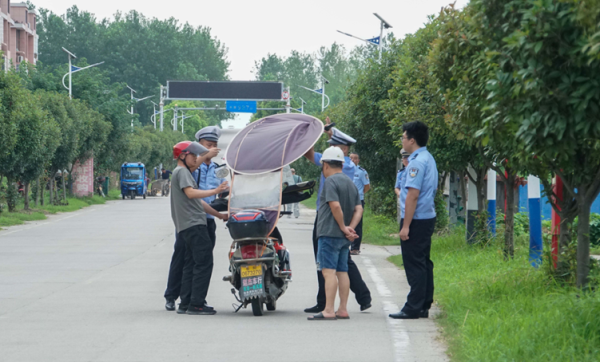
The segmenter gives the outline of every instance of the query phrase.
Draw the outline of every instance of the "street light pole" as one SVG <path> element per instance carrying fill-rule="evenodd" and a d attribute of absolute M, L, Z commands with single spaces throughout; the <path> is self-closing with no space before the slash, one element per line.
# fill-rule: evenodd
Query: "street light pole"
<path fill-rule="evenodd" d="M 157 115 L 156 108 L 157 104 L 155 102 L 151 101 L 151 102 L 153 105 L 153 114 L 151 118 L 152 123 L 153 121 L 154 129 L 156 129 L 156 113 Z"/>
<path fill-rule="evenodd" d="M 305 102 L 300 96 L 299 98 L 301 102 L 301 114 L 304 114 L 304 105 L 306 104 L 306 100 Z"/>
<path fill-rule="evenodd" d="M 69 92 L 69 98 L 72 99 L 72 58 L 75 59 L 77 58 L 74 54 L 70 52 L 66 49 L 63 47 L 62 46 L 62 50 L 66 53 L 68 54 L 69 70 L 69 88 L 68 86 Z"/>
<path fill-rule="evenodd" d="M 176 131 L 177 131 L 177 121 L 178 115 L 177 117 L 178 110 L 176 106 L 174 109 L 174 111 L 173 126 L 173 130 Z"/>
<path fill-rule="evenodd" d="M 130 89 L 131 101 L 131 108 L 130 113 L 133 117 L 134 112 L 133 101 L 134 100 L 133 93 L 136 93 L 136 91 L 130 87 L 128 86 L 126 87 Z M 132 116 L 131 123 L 131 130 L 133 133 L 133 118 Z"/>
<path fill-rule="evenodd" d="M 323 77 L 321 82 L 322 88 L 321 86 L 322 94 L 322 112 L 324 112 L 325 98 L 325 82 Z"/>
<path fill-rule="evenodd" d="M 383 30 L 392 28 L 392 26 L 379 15 L 377 13 L 373 13 L 380 21 L 381 22 L 380 29 L 379 48 L 379 60 L 381 61 L 382 54 L 383 48 Z"/>
<path fill-rule="evenodd" d="M 126 86 L 130 89 L 131 99 L 131 108 L 129 112 L 132 116 L 131 123 L 131 130 L 133 133 L 133 125 L 134 117 L 133 119 L 134 111 L 134 105 L 133 101 L 135 100 L 136 103 L 142 101 L 146 99 L 152 98 L 154 96 L 148 96 L 140 99 L 134 98 L 133 93 L 136 93 L 136 91 L 127 85 Z"/>
<path fill-rule="evenodd" d="M 163 91 L 163 87 L 161 84 L 160 89 L 160 100 L 159 104 L 160 108 L 160 129 L 161 133 L 163 131 L 164 117 L 164 100 Z"/>

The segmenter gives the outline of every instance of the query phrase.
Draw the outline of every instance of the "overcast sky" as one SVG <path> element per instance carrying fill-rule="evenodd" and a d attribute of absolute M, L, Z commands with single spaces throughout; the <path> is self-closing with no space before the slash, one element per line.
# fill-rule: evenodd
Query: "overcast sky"
<path fill-rule="evenodd" d="M 212 29 L 212 35 L 218 38 L 228 49 L 228 59 L 230 63 L 230 80 L 254 80 L 253 68 L 254 62 L 270 53 L 287 56 L 292 50 L 314 53 L 322 46 L 329 46 L 336 41 L 349 49 L 361 42 L 341 34 L 335 30 L 340 30 L 364 38 L 379 36 L 379 21 L 372 13 L 377 13 L 393 26 L 392 30 L 397 37 L 414 32 L 425 24 L 428 15 L 438 13 L 442 6 L 448 5 L 452 0 L 377 0 L 359 1 L 337 0 L 307 0 L 298 2 L 266 0 L 223 0 L 219 1 L 159 0 L 104 0 L 100 1 L 80 0 L 32 0 L 36 7 L 49 9 L 58 14 L 64 14 L 67 8 L 76 5 L 81 9 L 95 14 L 98 19 L 109 18 L 117 11 L 127 12 L 134 9 L 149 17 L 164 19 L 174 17 L 183 23 L 188 22 L 195 26 L 206 26 Z M 469 0 L 457 0 L 457 6 L 463 7 Z"/>

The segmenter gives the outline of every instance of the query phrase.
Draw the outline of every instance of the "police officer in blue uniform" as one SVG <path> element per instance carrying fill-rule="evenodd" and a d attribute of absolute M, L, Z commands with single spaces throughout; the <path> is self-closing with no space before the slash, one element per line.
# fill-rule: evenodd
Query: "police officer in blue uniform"
<path fill-rule="evenodd" d="M 356 264 L 354 263 L 349 254 L 348 267 L 348 274 L 350 281 L 350 289 L 355 294 L 356 300 L 360 306 L 361 312 L 371 307 L 371 297 L 370 292 L 360 273 Z M 351 145 L 357 142 L 355 139 L 336 129 L 334 128 L 326 132 L 330 138 L 327 143 L 340 147 L 344 153 L 345 160 L 342 172 L 353 181 L 356 170 L 356 165 L 348 158 L 348 153 Z M 304 312 L 314 314 L 324 311 L 326 300 L 323 274 L 319 271 L 317 271 L 319 289 L 317 296 L 317 305 L 305 309 Z M 310 149 L 304 156 L 311 162 L 320 167 L 322 166 L 320 162 L 322 157 L 321 153 L 314 152 L 314 149 Z M 316 216 L 313 231 L 313 246 L 315 258 L 318 251 L 318 240 L 316 234 L 318 215 Z M 319 204 L 321 192 L 325 181 L 324 173 L 321 173 L 320 183 L 317 200 L 317 208 Z M 330 124 L 329 118 L 327 118 L 325 123 Z"/>
<path fill-rule="evenodd" d="M 427 318 L 433 301 L 434 284 L 433 275 L 433 263 L 430 258 L 431 240 L 434 230 L 436 217 L 434 199 L 438 185 L 438 173 L 435 160 L 427 150 L 427 145 L 429 136 L 428 128 L 424 123 L 417 121 L 404 124 L 402 143 L 403 149 L 410 153 L 409 162 L 401 182 L 401 192 L 400 196 L 402 206 L 401 215 L 400 236 L 403 262 L 408 282 L 411 288 L 404 306 L 400 312 L 388 315 L 392 318 L 399 319 L 408 319 Z"/>
<path fill-rule="evenodd" d="M 217 188 L 220 184 L 226 181 L 225 179 L 217 178 L 215 174 L 215 169 L 218 165 L 211 161 L 213 157 L 217 156 L 220 150 L 217 146 L 222 131 L 217 126 L 210 126 L 204 128 L 197 132 L 195 136 L 199 143 L 209 150 L 205 161 L 191 174 L 198 185 L 200 190 L 209 190 Z M 164 296 L 166 300 L 165 308 L 170 311 L 175 310 L 175 302 L 180 295 L 185 255 L 185 247 L 184 243 L 180 241 L 176 233 L 176 239 L 173 256 L 171 261 L 167 287 Z M 217 196 L 203 198 L 203 205 L 207 214 L 207 228 L 214 249 L 216 241 L 216 226 L 215 217 L 209 213 L 209 205 Z"/>
<path fill-rule="evenodd" d="M 356 153 L 351 153 L 350 157 L 352 161 L 357 167 L 354 177 L 353 181 L 356 186 L 358 190 L 361 202 L 364 210 L 365 202 L 365 195 L 370 189 L 370 182 L 367 171 L 359 165 L 360 159 L 359 155 Z M 351 255 L 360 255 L 360 248 L 362 240 L 363 228 L 363 219 L 361 216 L 361 219 L 355 230 L 358 236 L 358 238 L 353 241 L 351 247 Z"/>

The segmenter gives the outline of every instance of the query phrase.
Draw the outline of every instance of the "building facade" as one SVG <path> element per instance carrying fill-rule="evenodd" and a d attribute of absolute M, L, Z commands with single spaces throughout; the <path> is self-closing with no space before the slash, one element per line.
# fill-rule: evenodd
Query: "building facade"
<path fill-rule="evenodd" d="M 32 64 L 36 64 L 38 57 L 38 37 L 36 33 L 37 12 L 29 10 L 26 3 L 13 3 L 9 0 L 0 0 L 0 18 L 2 22 L 0 29 L 1 48 L 3 60 L 3 69 L 7 69 L 11 66 L 18 69 L 19 65 L 25 61 Z"/>

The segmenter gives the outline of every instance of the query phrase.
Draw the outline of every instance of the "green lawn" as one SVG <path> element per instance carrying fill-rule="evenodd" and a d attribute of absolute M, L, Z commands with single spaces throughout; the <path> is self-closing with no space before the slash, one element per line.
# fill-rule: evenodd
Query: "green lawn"
<path fill-rule="evenodd" d="M 68 197 L 68 205 L 49 205 L 49 198 L 47 194 L 45 200 L 45 205 L 34 206 L 33 200 L 30 200 L 30 206 L 31 210 L 27 211 L 23 210 L 24 206 L 22 197 L 19 199 L 17 205 L 17 211 L 13 213 L 9 213 L 6 209 L 0 215 L 0 227 L 4 227 L 22 224 L 27 221 L 43 220 L 46 219 L 46 214 L 55 214 L 58 212 L 72 212 L 94 204 L 103 204 L 108 200 L 115 200 L 119 198 L 121 190 L 115 189 L 109 191 L 109 195 L 105 198 L 95 195 L 91 197 L 78 198 L 74 197 Z"/>
<path fill-rule="evenodd" d="M 551 280 L 543 270 L 536 270 L 528 263 L 528 240 L 519 237 L 514 260 L 504 262 L 499 244 L 484 248 L 466 245 L 463 229 L 443 237 L 435 237 L 432 246 L 432 259 L 435 264 L 435 300 L 444 311 L 438 321 L 443 328 L 443 334 L 449 345 L 449 352 L 453 361 L 600 361 L 600 295 L 596 293 L 585 293 L 562 286 Z M 400 266 L 401 255 L 389 259 Z"/>

